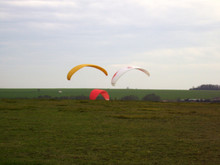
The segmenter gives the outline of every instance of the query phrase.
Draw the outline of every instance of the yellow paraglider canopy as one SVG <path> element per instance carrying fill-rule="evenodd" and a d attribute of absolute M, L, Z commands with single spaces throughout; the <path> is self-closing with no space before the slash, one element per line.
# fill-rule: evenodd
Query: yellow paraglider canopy
<path fill-rule="evenodd" d="M 84 67 L 93 67 L 100 70 L 107 76 L 108 75 L 107 71 L 103 68 L 97 65 L 89 64 L 80 64 L 82 65 L 78 65 L 71 69 L 67 75 L 67 79 L 70 80 L 73 74 L 79 70 L 80 69 Z"/>

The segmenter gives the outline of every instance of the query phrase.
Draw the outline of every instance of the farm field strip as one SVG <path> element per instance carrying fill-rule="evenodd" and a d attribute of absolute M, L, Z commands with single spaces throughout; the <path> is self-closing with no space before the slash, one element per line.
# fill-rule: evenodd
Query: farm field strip
<path fill-rule="evenodd" d="M 188 99 L 186 98 L 195 99 L 208 99 L 219 98 L 220 96 L 220 91 L 216 91 L 196 90 L 167 90 L 137 89 L 105 89 L 109 94 L 111 99 L 119 99 L 122 97 L 130 95 L 134 95 L 138 97 L 140 99 L 149 94 L 155 94 L 161 97 L 161 99 L 166 100 L 173 101 L 180 99 Z M 90 92 L 93 90 L 91 89 L 71 89 L 63 88 L 65 89 L 60 89 L 56 88 L 58 89 L 0 89 L 0 98 L 37 98 L 41 96 L 58 97 L 82 96 L 89 96 Z"/>

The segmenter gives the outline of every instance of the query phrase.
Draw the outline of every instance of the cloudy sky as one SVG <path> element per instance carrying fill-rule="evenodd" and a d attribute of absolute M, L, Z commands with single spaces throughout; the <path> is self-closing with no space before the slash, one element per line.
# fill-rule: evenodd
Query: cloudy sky
<path fill-rule="evenodd" d="M 123 88 L 154 89 L 186 89 L 203 84 L 220 84 L 220 0 L 120 0 L 122 1 L 114 0 L 0 0 L 0 88 Z M 132 65 L 143 67 L 151 73 L 150 77 L 139 71 L 130 71 L 117 82 L 116 87 L 111 86 L 111 78 L 118 69 Z M 88 63 L 99 65 L 108 70 L 109 76 L 106 76 L 101 72 L 93 68 L 84 68 L 75 74 L 69 82 L 65 77 L 71 68 L 79 64 L 83 64 Z"/>

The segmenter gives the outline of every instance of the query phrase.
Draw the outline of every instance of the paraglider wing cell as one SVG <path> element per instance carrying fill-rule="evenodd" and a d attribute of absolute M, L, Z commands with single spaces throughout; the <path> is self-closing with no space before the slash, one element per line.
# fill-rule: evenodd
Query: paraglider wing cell
<path fill-rule="evenodd" d="M 90 96 L 90 100 L 94 100 L 99 96 L 97 95 L 101 94 L 105 100 L 109 100 L 109 93 L 108 95 L 107 91 L 98 89 L 95 89 L 91 91 Z"/>
<path fill-rule="evenodd" d="M 106 76 L 108 75 L 107 71 L 103 68 L 97 65 L 91 64 L 80 64 L 82 65 L 78 65 L 73 68 L 69 71 L 67 75 L 67 79 L 70 80 L 73 74 L 79 70 L 84 67 L 92 67 L 98 69 L 103 72 Z"/>

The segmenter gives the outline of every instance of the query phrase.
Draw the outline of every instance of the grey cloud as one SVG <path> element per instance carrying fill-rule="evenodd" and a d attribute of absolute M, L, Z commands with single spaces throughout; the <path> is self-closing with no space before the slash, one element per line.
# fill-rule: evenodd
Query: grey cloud
<path fill-rule="evenodd" d="M 83 62 L 96 62 L 110 65 L 119 64 L 129 64 L 135 62 L 140 63 L 151 64 L 152 68 L 157 68 L 158 63 L 166 67 L 174 63 L 195 64 L 200 64 L 197 66 L 203 66 L 203 64 L 215 64 L 219 60 L 218 56 L 220 41 L 220 33 L 219 29 L 220 25 L 219 2 L 208 2 L 197 0 L 183 0 L 179 1 L 171 0 L 144 1 L 140 0 L 126 0 L 118 1 L 114 0 L 92 1 L 84 0 L 56 1 L 25 1 L 27 0 L 6 1 L 0 0 L 0 55 L 1 61 L 11 65 L 17 61 L 17 65 L 22 65 L 27 68 L 30 67 L 25 64 L 24 59 L 33 65 L 57 67 L 54 65 L 60 63 L 60 66 L 72 65 Z M 173 70 L 172 74 L 176 74 Z"/>

